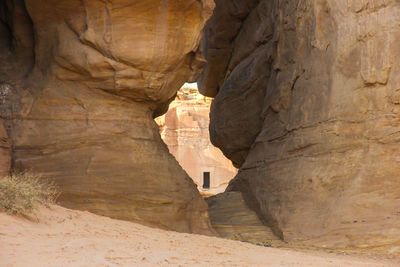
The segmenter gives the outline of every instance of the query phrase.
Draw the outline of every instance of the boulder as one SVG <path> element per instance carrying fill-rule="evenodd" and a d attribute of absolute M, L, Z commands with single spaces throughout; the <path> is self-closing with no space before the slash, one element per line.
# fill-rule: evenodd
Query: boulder
<path fill-rule="evenodd" d="M 384 247 L 400 241 L 400 178 L 400 126 L 399 122 L 400 106 L 400 63 L 397 59 L 400 55 L 400 3 L 396 1 L 343 1 L 267 1 L 237 1 L 219 0 L 207 27 L 204 49 L 208 62 L 201 79 L 202 91 L 209 95 L 216 95 L 211 110 L 210 135 L 212 141 L 241 169 L 228 188 L 229 191 L 241 191 L 249 206 L 260 214 L 277 235 L 288 241 L 297 240 L 314 245 L 336 247 Z M 232 25 L 226 35 L 217 30 Z"/>
<path fill-rule="evenodd" d="M 14 93 L 17 97 L 12 102 L 11 113 L 7 120 L 10 125 L 10 137 L 14 146 L 12 157 L 16 171 L 30 170 L 56 182 L 62 193 L 58 201 L 65 207 L 89 211 L 114 218 L 137 221 L 149 225 L 177 231 L 209 234 L 213 233 L 208 218 L 207 205 L 198 192 L 196 186 L 170 153 L 160 137 L 158 127 L 152 118 L 162 114 L 178 90 L 184 82 L 196 79 L 205 60 L 198 48 L 204 24 L 212 12 L 212 1 L 147 1 L 116 0 L 112 1 L 72 0 L 27 0 L 22 2 L 26 8 L 26 15 L 32 23 L 9 28 L 13 30 L 28 26 L 33 33 L 33 45 L 34 63 L 26 78 Z M 22 4 L 20 0 L 6 1 L 6 8 L 12 8 L 11 2 Z M 14 21 L 6 16 L 5 20 L 11 25 Z M 10 42 L 14 47 L 20 44 Z"/>

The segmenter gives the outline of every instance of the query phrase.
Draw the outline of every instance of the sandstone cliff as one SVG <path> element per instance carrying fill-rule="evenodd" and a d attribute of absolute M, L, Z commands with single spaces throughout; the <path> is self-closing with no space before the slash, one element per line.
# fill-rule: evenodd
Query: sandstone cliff
<path fill-rule="evenodd" d="M 62 191 L 59 202 L 66 207 L 86 210 L 116 218 L 139 221 L 151 225 L 174 230 L 207 234 L 211 233 L 206 205 L 192 181 L 176 161 L 160 138 L 158 127 L 152 119 L 165 112 L 169 103 L 184 82 L 195 80 L 204 62 L 198 47 L 204 24 L 210 15 L 213 7 L 213 2 L 208 0 L 200 1 L 139 1 L 117 0 L 112 1 L 72 0 L 7 0 L 0 3 L 0 33 L 1 45 L 8 48 L 0 51 L 2 59 L 6 58 L 9 66 L 2 66 L 0 78 L 15 85 L 7 97 L 7 104 L 0 109 L 10 130 L 10 138 L 13 144 L 12 161 L 16 171 L 29 170 L 56 181 Z"/>
<path fill-rule="evenodd" d="M 400 126 L 399 122 L 400 108 L 400 2 L 395 0 L 311 1 L 271 1 L 267 0 L 239 1 L 217 0 L 214 14 L 207 26 L 207 34 L 204 40 L 205 53 L 209 62 L 200 81 L 201 91 L 208 96 L 216 96 L 211 107 L 210 139 L 241 169 L 228 190 L 242 191 L 247 201 L 280 236 L 287 240 L 300 240 L 323 246 L 383 246 L 400 242 L 400 149 Z"/>

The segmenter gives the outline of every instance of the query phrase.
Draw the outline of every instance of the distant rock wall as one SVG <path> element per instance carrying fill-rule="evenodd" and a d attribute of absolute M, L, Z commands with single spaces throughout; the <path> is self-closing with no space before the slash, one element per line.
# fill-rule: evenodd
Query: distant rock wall
<path fill-rule="evenodd" d="M 245 0 L 239 1 L 217 0 L 214 14 L 207 26 L 207 33 L 204 39 L 205 53 L 209 62 L 199 83 L 201 92 L 209 96 L 217 96 L 212 103 L 210 133 L 211 139 L 240 170 L 228 190 L 242 191 L 246 200 L 264 218 L 277 234 L 287 240 L 299 240 L 320 246 L 384 246 L 400 242 L 400 122 L 400 2 L 396 0 L 311 1 Z"/>
<path fill-rule="evenodd" d="M 8 0 L 0 3 L 0 19 L 6 22 L 6 27 L 0 27 L 1 44 L 10 47 L 0 51 L 2 58 L 9 56 L 8 62 L 23 62 L 23 66 L 29 66 L 26 77 L 15 79 L 20 69 L 7 69 L 1 73 L 0 78 L 18 81 L 7 103 L 11 107 L 1 113 L 10 129 L 10 138 L 13 143 L 13 165 L 16 171 L 29 170 L 56 181 L 62 192 L 59 200 L 62 205 L 120 219 L 132 220 L 159 227 L 179 231 L 209 234 L 213 233 L 208 219 L 207 206 L 193 182 L 176 161 L 160 138 L 158 127 L 153 118 L 166 112 L 168 105 L 184 82 L 195 80 L 205 62 L 198 48 L 204 24 L 212 12 L 213 4 L 212 0 L 196 1 L 140 1 L 118 0 L 111 1 L 83 0 Z M 25 59 L 33 54 L 33 60 Z"/>
<path fill-rule="evenodd" d="M 169 111 L 163 116 L 156 119 L 156 122 L 160 125 L 161 135 L 163 140 L 168 146 L 169 150 L 175 157 L 183 168 L 189 175 L 197 185 L 198 189 L 202 195 L 209 196 L 224 192 L 229 182 L 237 174 L 237 169 L 232 165 L 231 161 L 226 158 L 219 149 L 213 146 L 210 141 L 208 127 L 209 129 L 209 116 L 211 99 L 200 95 L 196 89 L 187 87 L 178 91 L 178 96 L 170 105 Z M 204 172 L 210 172 L 210 188 L 203 188 L 204 176 Z"/>

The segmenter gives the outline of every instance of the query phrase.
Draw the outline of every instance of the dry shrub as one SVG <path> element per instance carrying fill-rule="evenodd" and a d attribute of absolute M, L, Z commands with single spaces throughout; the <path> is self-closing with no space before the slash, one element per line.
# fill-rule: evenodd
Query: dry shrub
<path fill-rule="evenodd" d="M 21 174 L 13 174 L 6 177 L 0 178 L 0 211 L 4 211 L 10 214 L 17 215 L 26 215 L 40 204 L 48 206 L 50 204 L 54 203 L 59 194 L 54 183 L 39 177 L 30 173 L 23 173 Z"/>

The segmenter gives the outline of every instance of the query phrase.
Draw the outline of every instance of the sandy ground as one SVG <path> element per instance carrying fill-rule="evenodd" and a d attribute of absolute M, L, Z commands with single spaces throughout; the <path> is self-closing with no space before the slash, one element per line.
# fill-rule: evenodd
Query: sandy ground
<path fill-rule="evenodd" d="M 285 249 L 269 248 L 213 237 L 185 234 L 155 229 L 129 222 L 115 220 L 85 212 L 70 210 L 57 206 L 52 206 L 51 209 L 43 208 L 37 212 L 36 221 L 10 216 L 4 213 L 0 213 L 0 266 L 149 266 L 319 266 L 353 266 L 400 266 L 397 262 L 386 260 L 378 260 L 353 256 L 342 256 L 312 251 L 308 252 L 292 251 Z"/>

